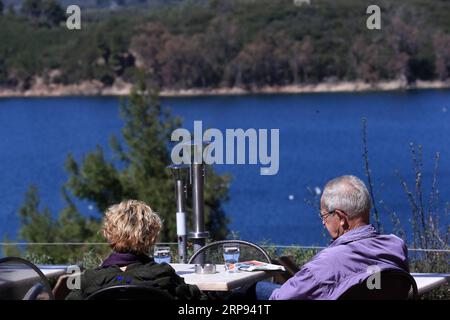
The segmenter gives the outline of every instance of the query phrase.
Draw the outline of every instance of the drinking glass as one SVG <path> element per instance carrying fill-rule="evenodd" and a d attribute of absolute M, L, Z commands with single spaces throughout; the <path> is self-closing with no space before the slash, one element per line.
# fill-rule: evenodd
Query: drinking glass
<path fill-rule="evenodd" d="M 166 246 L 156 245 L 154 249 L 154 261 L 159 264 L 161 263 L 165 263 L 169 264 L 171 261 L 170 247 L 168 246 Z"/>
<path fill-rule="evenodd" d="M 225 270 L 230 273 L 238 272 L 237 267 L 236 269 L 236 264 L 239 260 L 240 251 L 239 244 L 226 244 L 224 245 L 223 246 L 223 252 L 225 264 Z"/>

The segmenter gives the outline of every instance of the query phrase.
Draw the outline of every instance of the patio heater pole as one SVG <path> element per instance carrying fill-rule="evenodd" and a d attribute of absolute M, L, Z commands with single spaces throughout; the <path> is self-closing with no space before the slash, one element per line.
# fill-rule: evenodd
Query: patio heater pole
<path fill-rule="evenodd" d="M 177 236 L 178 242 L 178 259 L 179 263 L 187 263 L 187 254 L 186 250 L 187 246 L 186 218 L 186 206 L 185 202 L 186 194 L 186 183 L 187 171 L 190 168 L 186 165 L 172 165 L 168 167 L 172 170 L 172 172 L 175 178 L 176 204 L 177 211 L 176 214 Z"/>
<path fill-rule="evenodd" d="M 207 238 L 209 237 L 209 232 L 205 231 L 204 208 L 204 198 L 205 166 L 201 158 L 202 149 L 203 145 L 200 146 L 193 144 L 194 153 L 196 152 L 200 152 L 200 156 L 194 158 L 193 164 L 191 166 L 192 201 L 193 221 L 193 232 L 189 232 L 189 238 L 193 240 L 194 248 L 194 252 L 195 252 L 204 246 Z M 204 255 L 199 255 L 194 262 L 198 264 L 204 264 Z"/>

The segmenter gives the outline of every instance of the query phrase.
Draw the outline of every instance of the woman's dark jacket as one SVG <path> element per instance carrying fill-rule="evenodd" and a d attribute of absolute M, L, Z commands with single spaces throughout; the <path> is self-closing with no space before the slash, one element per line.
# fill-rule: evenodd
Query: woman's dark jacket
<path fill-rule="evenodd" d="M 81 277 L 81 285 L 79 290 L 74 290 L 68 295 L 66 299 L 71 300 L 83 300 L 96 291 L 107 287 L 119 285 L 140 285 L 160 288 L 168 293 L 176 299 L 189 300 L 199 299 L 204 300 L 208 297 L 201 292 L 197 286 L 186 284 L 183 278 L 177 275 L 174 269 L 169 265 L 165 263 L 159 264 L 155 263 L 153 259 L 145 255 L 135 255 L 131 253 L 113 253 L 107 258 L 99 268 L 85 271 Z M 128 266 L 124 272 L 119 268 L 124 266 Z"/>

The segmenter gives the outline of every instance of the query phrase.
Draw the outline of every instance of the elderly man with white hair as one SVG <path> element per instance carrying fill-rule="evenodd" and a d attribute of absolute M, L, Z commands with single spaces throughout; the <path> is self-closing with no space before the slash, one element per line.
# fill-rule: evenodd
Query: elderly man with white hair
<path fill-rule="evenodd" d="M 264 299 L 269 298 L 273 300 L 293 300 L 304 299 L 308 300 L 321 299 L 332 300 L 337 299 L 349 288 L 363 281 L 369 276 L 368 271 L 375 266 L 379 271 L 396 269 L 409 272 L 407 253 L 407 248 L 404 241 L 394 235 L 380 235 L 370 223 L 371 198 L 367 189 L 363 182 L 356 177 L 347 175 L 336 178 L 328 182 L 325 187 L 320 202 L 320 218 L 333 240 L 330 246 L 318 253 L 311 261 L 307 263 L 291 278 L 280 287 L 275 289 L 275 285 L 262 282 L 257 284 L 256 289 L 257 298 Z"/>

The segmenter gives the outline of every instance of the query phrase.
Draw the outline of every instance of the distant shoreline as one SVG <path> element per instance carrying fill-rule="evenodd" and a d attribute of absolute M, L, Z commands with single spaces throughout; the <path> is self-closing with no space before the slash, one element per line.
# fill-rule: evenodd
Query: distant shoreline
<path fill-rule="evenodd" d="M 233 95 L 266 94 L 289 94 L 312 93 L 345 92 L 368 92 L 423 89 L 443 89 L 450 88 L 450 80 L 444 81 L 417 81 L 413 84 L 407 85 L 405 81 L 397 80 L 392 81 L 385 81 L 372 84 L 361 81 L 345 82 L 346 81 L 303 85 L 269 86 L 263 87 L 252 90 L 248 90 L 240 88 L 192 89 L 174 90 L 162 90 L 159 96 L 166 97 L 183 97 L 206 96 Z M 0 98 L 27 97 L 53 97 L 76 96 L 126 96 L 131 92 L 132 84 L 118 80 L 113 86 L 105 87 L 98 81 L 86 81 L 80 84 L 66 85 L 55 85 L 57 84 L 46 85 L 39 83 L 35 85 L 29 90 L 20 90 L 0 87 Z"/>

